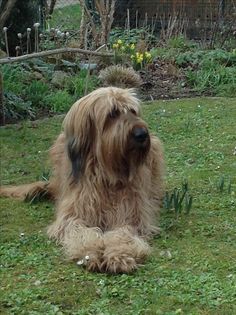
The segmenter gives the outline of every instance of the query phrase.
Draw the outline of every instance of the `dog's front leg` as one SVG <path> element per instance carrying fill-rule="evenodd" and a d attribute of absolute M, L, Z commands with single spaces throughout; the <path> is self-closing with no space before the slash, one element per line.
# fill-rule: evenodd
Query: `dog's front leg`
<path fill-rule="evenodd" d="M 132 227 L 126 226 L 127 227 L 122 227 L 109 231 L 104 234 L 104 241 L 105 249 L 103 255 L 102 270 L 112 273 L 129 273 L 135 270 L 138 266 L 138 264 L 141 264 L 150 252 L 150 248 L 148 244 L 133 231 Z"/>
<path fill-rule="evenodd" d="M 102 231 L 98 228 L 90 228 L 85 226 L 79 219 L 74 220 L 69 220 L 60 223 L 58 219 L 48 228 L 48 233 L 50 237 L 56 239 L 63 247 L 65 251 L 66 255 L 70 260 L 79 261 L 86 266 L 87 269 L 93 271 L 100 271 L 101 269 L 102 258 L 104 250 L 104 244 L 103 235 Z"/>

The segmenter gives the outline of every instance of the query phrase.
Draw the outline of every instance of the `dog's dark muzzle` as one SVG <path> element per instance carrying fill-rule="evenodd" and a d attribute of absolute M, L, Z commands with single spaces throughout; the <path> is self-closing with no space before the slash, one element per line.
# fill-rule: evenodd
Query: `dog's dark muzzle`
<path fill-rule="evenodd" d="M 136 127 L 134 128 L 133 128 L 132 132 L 132 136 L 135 141 L 140 144 L 144 144 L 149 138 L 149 134 L 147 129 L 144 127 Z"/>

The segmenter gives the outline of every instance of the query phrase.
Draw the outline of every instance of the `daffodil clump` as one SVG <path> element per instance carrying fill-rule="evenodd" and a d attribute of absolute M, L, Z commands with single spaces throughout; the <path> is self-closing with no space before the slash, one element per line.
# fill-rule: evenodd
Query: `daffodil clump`
<path fill-rule="evenodd" d="M 143 52 L 141 52 L 137 51 L 137 47 L 136 47 L 135 43 L 126 44 L 120 39 L 118 39 L 114 44 L 113 42 L 112 48 L 114 49 L 116 58 L 119 55 L 125 54 L 128 55 L 131 60 L 132 63 L 134 68 L 137 70 L 142 68 L 147 64 L 152 62 L 152 57 L 151 53 L 147 51 Z"/>
<path fill-rule="evenodd" d="M 152 56 L 150 52 L 146 51 L 144 53 L 136 52 L 136 53 L 131 55 L 131 58 L 133 65 L 136 70 L 139 69 L 140 69 L 146 65 L 147 64 L 152 62 Z"/>
<path fill-rule="evenodd" d="M 129 44 L 125 44 L 121 39 L 118 39 L 112 46 L 112 47 L 115 51 L 116 52 L 131 53 L 135 51 L 135 44 L 133 43 Z"/>

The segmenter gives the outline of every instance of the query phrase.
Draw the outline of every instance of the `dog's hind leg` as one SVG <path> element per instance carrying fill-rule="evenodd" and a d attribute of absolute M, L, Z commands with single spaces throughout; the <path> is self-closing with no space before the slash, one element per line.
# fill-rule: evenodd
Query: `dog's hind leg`
<path fill-rule="evenodd" d="M 53 199 L 55 198 L 54 194 L 54 190 L 50 182 L 44 181 L 38 181 L 33 183 L 16 186 L 0 186 L 0 196 L 10 197 L 15 199 L 22 200 L 26 200 L 31 201 L 35 199 L 45 199 Z"/>
<path fill-rule="evenodd" d="M 128 226 L 119 228 L 109 231 L 104 234 L 104 239 L 105 251 L 104 249 L 102 268 L 105 271 L 109 273 L 128 273 L 132 272 L 137 268 L 139 264 L 143 263 L 145 259 L 150 253 L 150 247 L 145 241 L 132 231 L 131 227 Z"/>

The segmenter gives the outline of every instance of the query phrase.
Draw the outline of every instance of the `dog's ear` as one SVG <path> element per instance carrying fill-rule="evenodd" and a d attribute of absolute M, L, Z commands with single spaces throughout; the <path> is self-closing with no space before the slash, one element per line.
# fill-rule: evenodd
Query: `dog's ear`
<path fill-rule="evenodd" d="M 75 181 L 78 181 L 83 174 L 85 170 L 88 160 L 88 158 L 93 156 L 91 152 L 93 148 L 95 141 L 96 131 L 96 127 L 94 124 L 94 113 L 92 105 L 89 94 L 72 105 L 63 122 L 64 131 L 67 143 L 68 156 L 71 162 L 72 166 L 72 175 Z"/>
<path fill-rule="evenodd" d="M 89 155 L 91 151 L 93 146 L 94 136 L 94 130 L 93 125 L 91 120 L 89 119 L 90 120 L 89 125 L 91 127 L 84 128 L 80 135 L 74 135 L 69 137 L 67 143 L 68 156 L 71 162 L 72 166 L 72 175 L 75 180 L 78 181 L 81 176 L 83 175 Z"/>
<path fill-rule="evenodd" d="M 68 151 L 68 156 L 71 162 L 72 166 L 72 173 L 73 177 L 77 182 L 82 175 L 83 175 L 87 161 L 88 155 L 90 151 L 91 142 L 81 143 L 79 139 L 77 138 L 70 138 L 68 142 L 68 147 L 67 145 Z"/>

